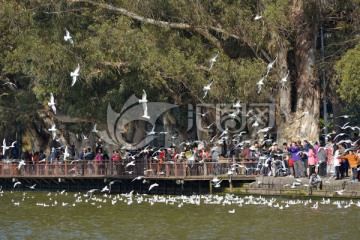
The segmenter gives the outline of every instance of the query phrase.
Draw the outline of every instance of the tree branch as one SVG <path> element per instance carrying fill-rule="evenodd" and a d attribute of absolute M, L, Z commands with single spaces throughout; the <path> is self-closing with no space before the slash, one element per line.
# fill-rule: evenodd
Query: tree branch
<path fill-rule="evenodd" d="M 157 20 L 150 18 L 144 17 L 120 7 L 116 7 L 112 5 L 104 3 L 100 3 L 93 0 L 67 0 L 71 3 L 80 2 L 92 4 L 102 8 L 118 12 L 123 15 L 135 19 L 139 21 L 158 26 L 172 28 L 176 29 L 191 30 L 196 32 L 200 34 L 209 41 L 215 45 L 218 49 L 222 49 L 222 46 L 220 42 L 216 37 L 209 33 L 209 29 L 222 33 L 227 34 L 233 37 L 236 35 L 230 35 L 224 30 L 217 28 L 205 26 L 194 26 L 190 24 L 181 22 L 172 22 Z"/>

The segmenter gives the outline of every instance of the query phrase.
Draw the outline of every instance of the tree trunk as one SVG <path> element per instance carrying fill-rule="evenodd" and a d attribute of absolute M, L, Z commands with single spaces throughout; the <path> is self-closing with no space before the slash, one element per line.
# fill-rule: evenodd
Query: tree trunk
<path fill-rule="evenodd" d="M 286 57 L 281 55 L 287 55 L 287 67 L 293 67 L 294 71 L 292 75 L 291 82 L 289 89 L 282 90 L 280 94 L 278 120 L 278 132 L 277 141 L 280 143 L 297 140 L 304 140 L 317 141 L 319 136 L 319 127 L 318 123 L 319 119 L 320 95 L 319 88 L 319 81 L 316 76 L 314 67 L 316 46 L 317 27 L 316 20 L 312 19 L 304 14 L 305 5 L 302 1 L 294 1 L 292 12 L 292 18 L 295 22 L 295 28 L 294 41 L 291 42 L 293 52 L 286 54 L 286 50 L 280 50 L 280 57 Z M 292 54 L 293 59 L 288 58 Z"/>

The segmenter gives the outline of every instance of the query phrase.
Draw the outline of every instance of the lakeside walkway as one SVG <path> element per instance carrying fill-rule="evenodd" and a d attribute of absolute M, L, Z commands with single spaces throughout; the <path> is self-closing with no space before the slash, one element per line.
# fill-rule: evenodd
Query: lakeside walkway
<path fill-rule="evenodd" d="M 152 193 L 167 194 L 190 194 L 195 192 L 204 193 L 214 193 L 229 192 L 241 194 L 272 195 L 307 196 L 309 178 L 294 178 L 290 176 L 276 177 L 259 175 L 259 171 L 249 171 L 249 164 L 255 164 L 243 162 L 239 166 L 239 160 L 233 159 L 223 159 L 216 163 L 211 162 L 193 163 L 185 162 L 177 163 L 170 161 L 162 164 L 156 163 L 130 162 L 108 162 L 98 163 L 94 161 L 68 161 L 52 164 L 45 163 L 22 165 L 15 161 L 6 161 L 0 162 L 0 181 L 4 189 L 13 190 L 14 181 L 20 181 L 25 182 L 19 188 L 25 191 L 30 185 L 37 184 L 40 190 L 57 190 L 64 189 L 76 191 L 84 191 L 94 188 L 102 188 L 104 184 L 113 180 L 117 180 L 122 183 L 112 189 L 116 192 L 123 192 L 135 190 L 141 193 L 151 193 L 147 190 L 150 183 L 158 182 L 163 186 Z M 312 195 L 322 197 L 337 197 L 360 198 L 360 182 L 350 182 L 350 178 L 342 180 L 335 180 L 332 176 L 322 177 L 322 189 L 314 189 Z M 212 181 L 215 176 L 222 181 L 220 187 L 215 187 Z M 143 181 L 135 181 L 138 176 Z"/>

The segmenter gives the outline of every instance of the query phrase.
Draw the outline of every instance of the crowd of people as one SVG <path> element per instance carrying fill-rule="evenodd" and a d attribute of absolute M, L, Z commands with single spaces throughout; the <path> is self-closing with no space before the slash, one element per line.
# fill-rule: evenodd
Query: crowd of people
<path fill-rule="evenodd" d="M 336 180 L 347 178 L 352 175 L 351 181 L 359 182 L 360 158 L 360 151 L 358 143 L 352 145 L 347 141 L 341 141 L 335 142 L 331 138 L 326 145 L 318 142 L 312 143 L 306 140 L 302 141 L 293 141 L 290 145 L 283 143 L 281 149 L 277 143 L 273 143 L 270 147 L 266 146 L 260 146 L 256 143 L 252 146 L 248 146 L 239 154 L 239 158 L 244 158 L 249 160 L 248 168 L 250 173 L 257 173 L 271 176 L 292 176 L 296 178 L 303 177 L 309 177 L 314 173 L 323 176 L 334 176 Z"/>
<path fill-rule="evenodd" d="M 326 145 L 318 142 L 302 141 L 295 141 L 290 144 L 284 143 L 280 146 L 275 142 L 269 141 L 265 141 L 263 145 L 257 143 L 231 146 L 226 146 L 226 142 L 219 142 L 211 147 L 199 141 L 193 143 L 187 142 L 178 146 L 162 147 L 152 148 L 148 146 L 142 149 L 130 150 L 124 148 L 114 149 L 110 155 L 104 148 L 101 141 L 97 142 L 94 148 L 84 148 L 78 151 L 73 144 L 69 146 L 68 150 L 51 148 L 53 150 L 46 155 L 42 150 L 36 152 L 24 151 L 20 157 L 29 165 L 34 164 L 49 163 L 47 164 L 62 163 L 66 160 L 85 162 L 95 162 L 101 166 L 101 163 L 110 162 L 118 166 L 123 166 L 132 161 L 137 164 L 144 166 L 145 171 L 150 162 L 158 164 L 162 167 L 166 163 L 181 163 L 185 162 L 190 170 L 196 165 L 208 162 L 214 163 L 211 168 L 211 173 L 216 174 L 220 173 L 216 167 L 220 158 L 229 159 L 228 169 L 234 174 L 263 175 L 279 177 L 279 176 L 306 177 L 310 178 L 314 172 L 320 176 L 334 176 L 336 180 L 346 178 L 352 176 L 351 181 L 358 182 L 360 177 L 359 170 L 360 150 L 356 141 L 353 145 L 348 141 L 341 141 L 335 142 L 331 137 Z M 121 167 L 116 167 L 119 173 Z M 199 170 L 194 173 L 199 175 Z M 15 154 L 19 151 L 14 150 Z"/>

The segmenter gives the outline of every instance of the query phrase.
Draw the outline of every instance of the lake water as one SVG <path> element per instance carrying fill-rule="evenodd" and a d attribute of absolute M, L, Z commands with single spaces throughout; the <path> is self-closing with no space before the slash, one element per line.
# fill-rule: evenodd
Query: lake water
<path fill-rule="evenodd" d="M 360 213 L 360 200 L 328 199 L 295 199 L 248 196 L 225 195 L 185 196 L 130 195 L 106 194 L 95 191 L 93 195 L 88 197 L 84 193 L 64 192 L 13 191 L 3 191 L 0 195 L 0 239 L 291 239 L 359 239 L 360 231 L 359 217 Z"/>

